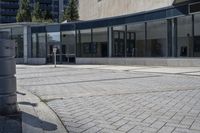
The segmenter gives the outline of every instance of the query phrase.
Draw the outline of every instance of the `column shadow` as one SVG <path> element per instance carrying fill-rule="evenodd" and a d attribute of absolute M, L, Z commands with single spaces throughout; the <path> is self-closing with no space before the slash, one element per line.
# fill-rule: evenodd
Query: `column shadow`
<path fill-rule="evenodd" d="M 25 112 L 21 112 L 22 114 L 22 122 L 32 126 L 33 127 L 40 128 L 47 131 L 53 131 L 57 130 L 57 125 L 46 121 L 44 121 L 40 119 L 39 118 Z"/>

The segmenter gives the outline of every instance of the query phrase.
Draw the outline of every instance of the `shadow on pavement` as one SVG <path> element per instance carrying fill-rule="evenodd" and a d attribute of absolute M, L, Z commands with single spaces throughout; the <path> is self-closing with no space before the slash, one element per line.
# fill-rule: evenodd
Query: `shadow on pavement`
<path fill-rule="evenodd" d="M 24 95 L 25 97 L 26 93 L 23 93 L 18 91 L 16 93 L 20 95 Z"/>
<path fill-rule="evenodd" d="M 18 102 L 18 104 L 25 105 L 34 106 L 32 107 L 37 107 L 39 105 L 36 103 L 24 102 Z"/>
<path fill-rule="evenodd" d="M 0 115 L 0 133 L 22 133 L 21 118 L 21 113 L 16 113 L 16 114 L 5 116 Z"/>
<path fill-rule="evenodd" d="M 57 130 L 57 125 L 54 124 L 46 121 L 44 121 L 35 116 L 32 115 L 25 112 L 22 112 L 22 122 L 27 124 L 33 127 L 40 128 L 47 131 L 52 131 Z"/>

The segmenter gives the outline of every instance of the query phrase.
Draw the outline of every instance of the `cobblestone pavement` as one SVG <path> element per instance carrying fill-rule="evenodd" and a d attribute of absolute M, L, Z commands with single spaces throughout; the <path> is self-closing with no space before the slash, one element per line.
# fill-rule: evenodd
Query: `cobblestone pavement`
<path fill-rule="evenodd" d="M 54 68 L 51 66 L 21 66 L 17 66 L 17 75 L 18 85 L 40 97 L 42 99 L 55 111 L 69 131 L 71 133 L 126 133 L 124 132 L 133 133 L 200 133 L 200 68 L 178 68 L 156 67 L 142 67 L 138 66 L 128 67 L 119 66 L 75 65 L 58 66 L 58 68 Z"/>

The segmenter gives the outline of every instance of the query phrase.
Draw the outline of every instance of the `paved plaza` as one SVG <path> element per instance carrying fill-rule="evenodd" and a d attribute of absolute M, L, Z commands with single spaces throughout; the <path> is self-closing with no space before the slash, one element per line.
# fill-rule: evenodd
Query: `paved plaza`
<path fill-rule="evenodd" d="M 30 92 L 38 97 L 44 102 L 57 114 L 67 130 L 71 133 L 153 133 L 200 133 L 200 68 L 198 67 L 189 68 L 157 67 L 135 66 L 118 66 L 96 65 L 59 65 L 56 69 L 52 65 L 38 66 L 17 65 L 17 75 L 18 87 Z"/>

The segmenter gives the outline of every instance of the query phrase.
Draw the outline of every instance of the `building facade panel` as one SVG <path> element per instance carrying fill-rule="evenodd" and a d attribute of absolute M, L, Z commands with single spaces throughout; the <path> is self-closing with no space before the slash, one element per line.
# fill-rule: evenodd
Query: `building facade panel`
<path fill-rule="evenodd" d="M 160 8 L 171 6 L 173 5 L 174 0 L 80 0 L 79 3 L 79 8 L 80 20 L 90 20 L 102 18 L 111 17 L 116 16 L 129 14 L 141 12 L 148 11 Z"/>

